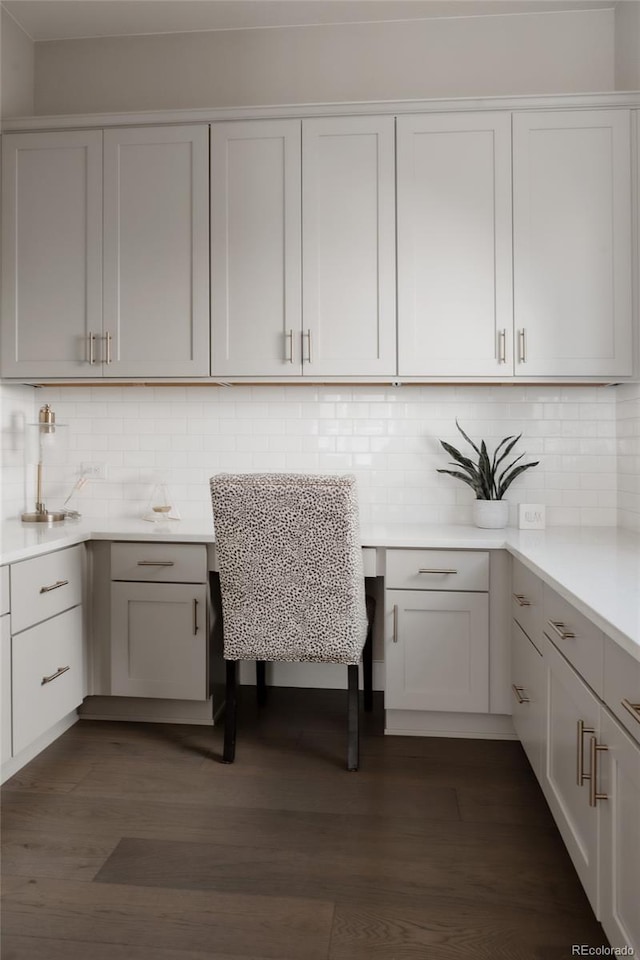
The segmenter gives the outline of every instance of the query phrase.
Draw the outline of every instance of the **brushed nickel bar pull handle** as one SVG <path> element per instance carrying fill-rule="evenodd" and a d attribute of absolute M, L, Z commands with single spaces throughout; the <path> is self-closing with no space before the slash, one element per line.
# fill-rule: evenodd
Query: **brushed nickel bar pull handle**
<path fill-rule="evenodd" d="M 288 341 L 288 354 L 285 346 L 285 361 L 293 364 L 294 360 L 293 355 L 293 329 L 289 329 L 289 331 L 285 333 L 285 341 Z"/>
<path fill-rule="evenodd" d="M 393 638 L 392 636 L 393 643 L 398 643 L 398 605 L 394 603 L 393 610 Z"/>
<path fill-rule="evenodd" d="M 151 566 L 166 567 L 170 567 L 175 565 L 175 561 L 164 561 L 160 560 L 158 561 L 145 560 L 141 561 L 137 561 L 137 565 L 142 566 Z"/>
<path fill-rule="evenodd" d="M 518 331 L 518 343 L 519 347 L 518 352 L 518 359 L 520 363 L 527 363 L 526 335 L 526 330 L 527 329 L 523 328 Z"/>
<path fill-rule="evenodd" d="M 41 684 L 42 686 L 51 682 L 63 674 L 70 670 L 70 665 L 68 665 L 63 667 L 59 667 L 55 673 L 49 676 L 42 677 Z"/>
<path fill-rule="evenodd" d="M 548 624 L 561 640 L 574 639 L 575 637 L 575 633 L 567 629 L 563 622 L 548 620 Z"/>
<path fill-rule="evenodd" d="M 39 592 L 42 594 L 47 593 L 60 588 L 66 585 L 70 582 L 67 580 L 60 580 L 55 583 L 51 585 L 41 587 Z"/>
<path fill-rule="evenodd" d="M 512 684 L 512 689 L 514 693 L 519 704 L 530 703 L 530 698 L 522 695 L 524 689 L 523 687 Z"/>
<path fill-rule="evenodd" d="M 87 336 L 88 344 L 88 363 L 91 365 L 95 365 L 95 340 L 96 338 L 94 332 L 89 332 Z"/>
<path fill-rule="evenodd" d="M 627 710 L 636 721 L 640 723 L 640 703 L 632 703 L 626 698 L 621 701 L 621 705 Z"/>
<path fill-rule="evenodd" d="M 579 719 L 577 722 L 577 755 L 576 782 L 579 787 L 583 786 L 584 782 L 591 779 L 592 774 L 584 774 L 584 757 L 583 752 L 584 746 L 583 742 L 585 733 L 595 733 L 594 728 L 586 727 L 583 720 Z"/>
<path fill-rule="evenodd" d="M 303 362 L 312 363 L 312 333 L 310 327 L 305 334 L 304 330 L 302 333 L 302 352 Z M 304 357 L 304 339 L 306 335 L 307 341 L 307 358 Z"/>
<path fill-rule="evenodd" d="M 193 606 L 193 632 L 195 636 L 198 631 L 198 601 L 194 597 Z"/>
<path fill-rule="evenodd" d="M 520 607 L 526 607 L 531 606 L 531 601 L 523 595 L 514 593 L 511 595 Z"/>
<path fill-rule="evenodd" d="M 419 568 L 417 572 L 420 574 L 450 575 L 454 575 L 458 574 L 458 570 L 451 568 Z"/>
<path fill-rule="evenodd" d="M 591 779 L 589 794 L 589 805 L 595 808 L 598 800 L 604 800 L 608 799 L 608 795 L 597 791 L 598 770 L 598 753 L 608 751 L 608 746 L 599 744 L 598 745 L 596 736 L 591 736 L 590 741 Z"/>
<path fill-rule="evenodd" d="M 506 328 L 502 328 L 498 333 L 498 363 L 502 364 L 506 363 Z"/>
<path fill-rule="evenodd" d="M 112 356 L 111 352 L 112 336 L 110 333 L 106 333 L 104 336 L 106 347 L 106 364 L 109 365 L 112 363 Z"/>

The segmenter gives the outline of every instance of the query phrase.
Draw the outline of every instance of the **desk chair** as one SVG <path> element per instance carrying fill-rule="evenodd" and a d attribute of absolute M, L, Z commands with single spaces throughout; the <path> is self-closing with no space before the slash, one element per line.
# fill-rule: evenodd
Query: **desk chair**
<path fill-rule="evenodd" d="M 365 597 L 355 478 L 288 474 L 218 474 L 210 480 L 221 589 L 224 658 L 226 662 L 226 700 L 223 762 L 232 763 L 235 755 L 238 667 L 239 660 L 256 660 L 258 703 L 266 702 L 265 661 L 344 663 L 348 668 L 347 716 L 347 769 L 357 771 L 359 760 L 359 720 L 358 664 L 364 649 L 365 709 L 371 710 L 373 600 Z"/>

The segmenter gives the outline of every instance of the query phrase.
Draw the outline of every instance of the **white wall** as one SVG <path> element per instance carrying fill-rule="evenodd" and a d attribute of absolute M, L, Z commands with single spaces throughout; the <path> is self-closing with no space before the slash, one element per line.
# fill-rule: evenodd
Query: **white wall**
<path fill-rule="evenodd" d="M 0 15 L 1 52 L 0 56 L 1 80 L 0 114 L 3 118 L 34 115 L 34 43 L 2 7 Z"/>
<path fill-rule="evenodd" d="M 609 91 L 614 89 L 614 11 L 606 10 L 525 14 L 380 23 L 367 23 L 38 42 L 36 58 L 36 113 L 50 114 L 297 103 Z"/>
<path fill-rule="evenodd" d="M 619 0 L 615 9 L 615 90 L 640 90 L 640 0 Z"/>
<path fill-rule="evenodd" d="M 619 508 L 618 521 L 620 526 L 640 532 L 640 383 L 617 386 L 617 442 L 618 504 Z"/>
<path fill-rule="evenodd" d="M 24 448 L 25 442 L 25 424 L 35 421 L 35 390 L 27 386 L 0 385 L 0 520 L 16 516 L 23 512 L 27 505 L 32 509 L 35 501 L 35 488 L 27 490 Z"/>
<path fill-rule="evenodd" d="M 304 472 L 354 472 L 359 478 L 362 520 L 366 522 L 453 523 L 470 522 L 473 493 L 459 481 L 435 473 L 449 460 L 438 444 L 440 438 L 463 444 L 453 424 L 457 415 L 471 436 L 487 438 L 491 446 L 504 435 L 525 431 L 518 449 L 542 463 L 517 480 L 507 499 L 547 504 L 549 524 L 616 524 L 616 390 L 596 387 L 353 387 L 274 386 L 221 388 L 204 387 L 44 388 L 34 391 L 36 408 L 50 401 L 60 422 L 69 424 L 68 465 L 47 471 L 52 484 L 49 505 L 58 506 L 78 476 L 82 461 L 102 461 L 108 464 L 108 481 L 91 481 L 79 495 L 79 508 L 86 517 L 138 516 L 147 509 L 154 480 L 164 475 L 184 518 L 210 520 L 208 478 L 216 471 L 290 470 Z"/>

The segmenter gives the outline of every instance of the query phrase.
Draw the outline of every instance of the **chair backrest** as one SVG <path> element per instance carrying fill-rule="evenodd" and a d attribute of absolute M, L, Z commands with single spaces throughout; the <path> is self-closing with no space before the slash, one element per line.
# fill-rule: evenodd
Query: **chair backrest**
<path fill-rule="evenodd" d="M 366 637 L 367 623 L 355 477 L 282 474 L 220 474 L 211 478 L 211 493 L 222 599 L 225 659 L 245 659 L 358 663 Z"/>

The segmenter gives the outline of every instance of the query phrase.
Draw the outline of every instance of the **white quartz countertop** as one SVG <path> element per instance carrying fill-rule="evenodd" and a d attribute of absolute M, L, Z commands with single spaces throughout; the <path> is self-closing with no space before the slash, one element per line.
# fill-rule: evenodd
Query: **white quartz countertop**
<path fill-rule="evenodd" d="M 522 531 L 511 528 L 500 530 L 484 530 L 471 526 L 436 526 L 377 524 L 362 527 L 361 538 L 362 546 L 380 548 L 505 549 L 573 604 L 609 636 L 640 661 L 640 534 L 614 527 L 553 527 L 543 531 Z M 19 520 L 4 522 L 0 528 L 0 564 L 12 563 L 89 540 L 165 541 L 215 543 L 212 521 L 172 521 L 156 524 L 132 518 L 101 521 L 85 519 L 46 526 L 23 524 Z"/>

